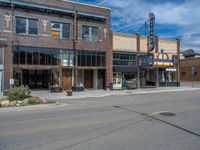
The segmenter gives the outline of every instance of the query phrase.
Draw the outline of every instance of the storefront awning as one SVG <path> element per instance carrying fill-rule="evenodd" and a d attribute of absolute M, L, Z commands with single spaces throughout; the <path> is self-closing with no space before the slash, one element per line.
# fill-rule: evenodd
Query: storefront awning
<path fill-rule="evenodd" d="M 117 66 L 113 66 L 113 71 L 116 72 L 130 73 L 136 73 L 137 71 L 137 67 L 131 67 Z"/>

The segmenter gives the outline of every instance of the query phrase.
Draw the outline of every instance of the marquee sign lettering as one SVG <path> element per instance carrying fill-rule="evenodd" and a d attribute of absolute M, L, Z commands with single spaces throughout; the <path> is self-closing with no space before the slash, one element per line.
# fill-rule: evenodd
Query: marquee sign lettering
<path fill-rule="evenodd" d="M 149 19 L 150 25 L 149 36 L 148 41 L 149 39 L 148 52 L 149 52 L 153 51 L 155 47 L 155 15 L 153 13 L 149 13 Z"/>

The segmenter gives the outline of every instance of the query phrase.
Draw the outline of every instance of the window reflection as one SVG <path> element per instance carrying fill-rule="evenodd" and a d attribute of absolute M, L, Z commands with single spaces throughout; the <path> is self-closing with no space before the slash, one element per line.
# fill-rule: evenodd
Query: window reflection
<path fill-rule="evenodd" d="M 13 53 L 14 54 L 13 61 L 14 64 L 19 64 L 36 65 L 60 65 L 61 60 L 60 57 L 60 50 L 58 49 L 39 48 L 28 47 L 25 47 L 21 46 L 21 47 L 14 46 Z M 19 58 L 19 63 L 18 61 Z"/>
<path fill-rule="evenodd" d="M 78 66 L 105 66 L 106 59 L 105 58 L 105 52 L 99 52 L 83 51 L 79 51 L 78 54 Z"/>
<path fill-rule="evenodd" d="M 113 65 L 118 66 L 136 66 L 136 55 L 128 53 L 127 54 L 121 53 L 116 53 L 116 51 L 113 55 Z"/>

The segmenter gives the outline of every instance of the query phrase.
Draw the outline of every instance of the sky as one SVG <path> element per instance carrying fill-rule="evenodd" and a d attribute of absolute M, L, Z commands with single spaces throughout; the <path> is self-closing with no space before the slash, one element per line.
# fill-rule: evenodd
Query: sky
<path fill-rule="evenodd" d="M 181 50 L 186 50 L 190 48 L 194 49 L 195 51 L 200 52 L 200 0 L 74 0 L 74 1 L 91 4 L 108 7 L 111 9 L 111 27 L 113 31 L 126 33 L 133 34 L 137 32 L 144 35 L 145 33 L 144 23 L 147 21 L 149 12 L 154 12 L 156 19 L 156 34 L 161 37 L 173 39 L 180 38 L 181 40 Z"/>

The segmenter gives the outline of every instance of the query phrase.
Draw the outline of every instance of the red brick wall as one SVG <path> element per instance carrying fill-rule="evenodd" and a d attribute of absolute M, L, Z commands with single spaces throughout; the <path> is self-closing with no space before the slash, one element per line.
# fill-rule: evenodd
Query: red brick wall
<path fill-rule="evenodd" d="M 195 68 L 195 76 L 194 80 L 196 81 L 200 81 L 200 58 L 187 58 L 185 59 L 180 61 L 180 65 L 181 77 L 181 81 L 192 81 L 192 66 L 196 67 Z"/>
<path fill-rule="evenodd" d="M 73 49 L 73 17 L 60 15 L 56 14 L 51 14 L 29 10 L 23 11 L 25 10 L 14 9 L 14 16 L 24 17 L 38 19 L 38 30 L 39 36 L 20 36 L 15 33 L 15 19 L 13 19 L 13 39 L 11 39 L 11 33 L 12 21 L 9 22 L 9 27 L 7 27 L 4 15 L 11 15 L 11 11 L 9 7 L 0 7 L 0 30 L 4 30 L 4 32 L 1 32 L 0 35 L 6 38 L 8 47 L 5 48 L 5 52 L 4 56 L 6 61 L 5 60 L 4 69 L 5 71 L 4 76 L 5 84 L 4 82 L 5 89 L 9 89 L 9 80 L 12 76 L 13 67 L 12 66 L 12 40 L 14 45 L 18 45 L 17 44 L 25 46 L 42 47 L 64 49 Z M 87 20 L 79 19 L 78 22 L 78 34 L 77 49 L 81 50 L 104 51 L 107 53 L 107 59 L 106 74 L 107 84 L 111 83 L 112 69 L 107 65 L 111 65 L 112 61 L 111 59 L 112 55 L 112 51 L 111 46 L 112 41 L 110 35 L 110 10 L 101 8 L 67 2 L 56 1 L 42 0 L 23 0 L 26 1 L 31 1 L 35 3 L 42 3 L 46 5 L 58 6 L 77 11 L 83 11 L 87 13 L 91 13 L 100 14 L 106 16 L 106 21 L 103 22 L 91 20 Z M 66 40 L 54 39 L 51 38 L 51 21 L 54 21 L 66 23 L 70 23 L 71 25 L 70 38 Z M 82 35 L 81 30 L 82 25 L 86 25 L 99 27 L 100 31 L 99 42 L 88 42 L 81 39 Z M 47 20 L 48 22 L 47 28 L 46 32 L 44 32 L 42 20 Z M 106 39 L 104 34 L 105 29 L 107 32 Z"/>

